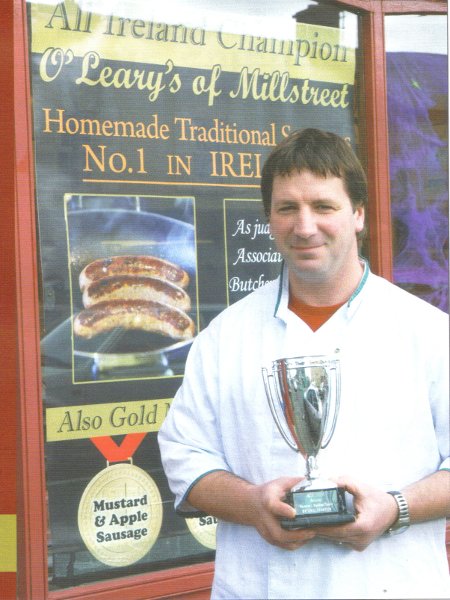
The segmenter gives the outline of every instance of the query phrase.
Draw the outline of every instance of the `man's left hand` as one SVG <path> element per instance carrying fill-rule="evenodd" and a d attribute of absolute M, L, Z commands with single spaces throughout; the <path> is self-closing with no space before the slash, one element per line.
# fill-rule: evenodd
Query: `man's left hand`
<path fill-rule="evenodd" d="M 386 492 L 371 486 L 343 476 L 337 481 L 337 485 L 353 495 L 354 508 L 356 521 L 347 525 L 320 527 L 314 529 L 318 537 L 326 538 L 340 545 L 346 545 L 358 551 L 363 551 L 375 540 L 381 536 L 396 520 L 398 516 L 398 509 L 395 499 Z"/>

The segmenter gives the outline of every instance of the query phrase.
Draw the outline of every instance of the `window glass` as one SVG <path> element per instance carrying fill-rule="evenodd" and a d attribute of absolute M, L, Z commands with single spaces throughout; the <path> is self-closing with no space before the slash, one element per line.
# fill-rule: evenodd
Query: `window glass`
<path fill-rule="evenodd" d="M 141 0 L 48 0 L 28 3 L 33 124 L 41 286 L 42 371 L 49 547 L 49 586 L 52 590 L 210 560 L 214 558 L 216 521 L 210 517 L 185 519 L 176 514 L 159 454 L 156 435 L 182 380 L 187 354 L 194 338 L 218 312 L 277 275 L 281 264 L 261 208 L 259 185 L 261 166 L 273 146 L 294 129 L 309 126 L 333 130 L 358 148 L 356 88 L 358 56 L 358 16 L 327 3 L 297 0 L 222 2 L 203 0 L 148 2 Z"/>
<path fill-rule="evenodd" d="M 443 15 L 403 15 L 386 17 L 387 79 L 390 158 L 391 199 L 394 247 L 394 279 L 397 284 L 448 312 L 448 121 L 447 18 Z"/>

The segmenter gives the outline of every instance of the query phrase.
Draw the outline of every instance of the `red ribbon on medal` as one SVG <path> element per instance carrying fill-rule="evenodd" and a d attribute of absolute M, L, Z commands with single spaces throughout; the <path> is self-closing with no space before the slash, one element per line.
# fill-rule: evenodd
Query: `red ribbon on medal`
<path fill-rule="evenodd" d="M 129 460 L 141 443 L 148 432 L 144 432 L 140 433 L 134 433 L 126 434 L 119 446 L 110 436 L 103 436 L 90 438 L 92 442 L 103 455 L 108 462 L 117 462 Z"/>

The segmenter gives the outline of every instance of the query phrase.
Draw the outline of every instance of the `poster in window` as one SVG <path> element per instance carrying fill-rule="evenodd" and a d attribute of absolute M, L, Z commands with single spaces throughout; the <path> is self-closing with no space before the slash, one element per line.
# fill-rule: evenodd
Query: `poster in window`
<path fill-rule="evenodd" d="M 303 24 L 291 19 L 277 36 L 262 35 L 250 19 L 211 25 L 180 20 L 168 7 L 152 7 L 143 2 L 125 3 L 111 14 L 106 3 L 65 2 L 29 4 L 31 86 L 41 284 L 42 380 L 44 390 L 46 474 L 49 510 L 49 578 L 51 590 L 211 558 L 213 543 L 201 543 L 174 509 L 159 458 L 156 435 L 181 382 L 187 355 L 194 338 L 224 308 L 278 275 L 281 258 L 273 244 L 260 201 L 259 184 L 263 162 L 274 146 L 295 129 L 320 126 L 353 140 L 353 96 L 356 50 L 342 41 L 339 28 Z M 85 492 L 103 470 L 122 464 L 144 470 L 152 480 L 148 487 L 129 496 L 100 491 L 87 502 Z M 129 543 L 130 551 L 117 563 L 103 558 L 116 543 L 122 549 Z M 155 518 L 149 516 L 149 496 L 152 489 L 162 505 Z M 78 518 L 79 503 L 93 511 L 87 527 Z M 142 524 L 125 519 L 128 502 Z M 154 527 L 144 542 L 134 530 Z M 134 471 L 125 468 L 119 487 L 130 477 L 130 490 Z M 94 545 L 87 541 L 90 526 L 94 528 Z M 146 551 L 133 553 L 133 543 Z M 104 530 L 103 516 L 113 528 Z M 220 19 L 220 7 L 214 8 L 215 19 Z"/>

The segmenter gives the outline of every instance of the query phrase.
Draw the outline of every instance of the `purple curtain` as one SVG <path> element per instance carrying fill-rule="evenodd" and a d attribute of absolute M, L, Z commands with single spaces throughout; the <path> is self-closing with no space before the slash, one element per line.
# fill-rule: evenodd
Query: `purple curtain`
<path fill-rule="evenodd" d="M 390 157 L 391 199 L 394 240 L 394 279 L 397 284 L 448 312 L 448 196 L 447 57 L 442 55 L 411 53 L 387 53 L 387 81 Z"/>

